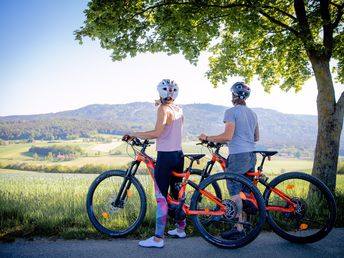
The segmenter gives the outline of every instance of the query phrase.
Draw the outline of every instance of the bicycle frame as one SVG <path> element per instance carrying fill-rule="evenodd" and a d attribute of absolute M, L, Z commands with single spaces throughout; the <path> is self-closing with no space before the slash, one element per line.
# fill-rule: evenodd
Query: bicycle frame
<path fill-rule="evenodd" d="M 245 179 L 241 176 L 229 173 L 223 173 L 226 169 L 226 159 L 219 153 L 222 145 L 211 143 L 214 145 L 210 151 L 212 156 L 202 170 L 192 167 L 193 162 L 198 162 L 206 154 L 187 154 L 183 156 L 191 161 L 185 170 L 179 174 L 172 171 L 174 177 L 177 177 L 167 198 L 169 208 L 168 213 L 174 216 L 177 221 L 185 219 L 186 215 L 191 215 L 192 222 L 205 240 L 217 246 L 227 248 L 236 248 L 247 244 L 257 237 L 266 219 L 276 234 L 289 241 L 297 243 L 312 243 L 321 239 L 327 235 L 334 226 L 336 214 L 336 205 L 335 200 L 329 189 L 319 180 L 307 174 L 299 172 L 292 172 L 280 175 L 268 182 L 268 178 L 263 173 L 263 166 L 266 159 L 276 154 L 276 151 L 258 151 L 263 157 L 260 164 L 255 171 L 250 171 L 246 174 L 251 181 Z M 126 171 L 116 169 L 107 171 L 95 178 L 88 191 L 86 204 L 88 216 L 97 230 L 112 237 L 124 236 L 138 229 L 144 220 L 147 209 L 147 195 L 136 173 L 146 168 L 156 187 L 155 176 L 154 178 L 156 161 L 145 152 L 146 148 L 151 144 L 148 140 L 143 141 L 128 136 L 123 138 L 133 149 L 135 154 Z M 236 181 L 244 186 L 247 191 L 243 190 L 239 191 L 242 202 L 242 210 L 239 210 L 236 200 L 231 193 L 231 181 Z M 234 240 L 227 238 L 227 230 L 242 224 L 245 230 L 244 236 Z M 309 184 L 309 189 L 315 188 L 319 194 L 313 197 L 299 190 L 306 189 Z M 221 173 L 210 175 L 216 161 L 220 164 L 222 169 Z M 324 206 L 323 212 L 318 212 L 318 203 Z M 257 186 L 260 182 L 263 186 L 259 188 L 264 192 L 262 196 Z M 142 162 L 146 166 L 138 169 Z M 193 192 L 191 200 L 188 194 Z M 239 220 L 241 213 L 243 220 Z M 189 184 L 191 188 L 186 191 Z M 306 233 L 302 231 L 309 229 Z M 122 223 L 124 218 L 126 222 Z"/>
<path fill-rule="evenodd" d="M 225 207 L 222 203 L 221 199 L 209 192 L 203 190 L 198 187 L 198 185 L 191 181 L 189 178 L 191 174 L 191 168 L 193 164 L 194 160 L 191 160 L 189 165 L 185 172 L 181 173 L 172 172 L 173 176 L 184 178 L 181 183 L 181 187 L 178 194 L 178 200 L 172 199 L 169 194 L 167 200 L 168 204 L 173 204 L 178 206 L 178 208 L 183 210 L 186 215 L 199 215 L 220 216 L 225 213 Z M 130 186 L 130 181 L 128 177 L 135 176 L 138 168 L 143 161 L 154 183 L 154 178 L 155 160 L 145 153 L 145 149 L 148 147 L 149 143 L 148 142 L 145 144 L 143 144 L 142 148 L 138 153 L 128 169 L 126 175 L 125 180 L 121 186 L 119 193 L 115 201 L 116 205 L 120 204 L 122 199 L 124 200 L 129 190 Z M 189 185 L 197 191 L 198 191 L 205 196 L 210 200 L 218 205 L 220 209 L 216 211 L 204 210 L 190 210 L 189 204 L 185 204 L 185 194 L 187 185 Z M 124 194 L 122 196 L 123 190 Z M 126 190 L 124 191 L 124 187 Z"/>
<path fill-rule="evenodd" d="M 208 162 L 207 163 L 206 168 L 205 166 L 205 171 L 209 171 L 209 174 L 213 167 L 216 162 L 218 162 L 219 163 L 223 171 L 225 171 L 226 163 L 226 158 L 223 157 L 219 152 L 219 151 L 222 146 L 221 144 L 218 144 L 214 147 L 216 147 L 215 151 L 213 152 L 211 160 Z"/>
<path fill-rule="evenodd" d="M 265 186 L 264 187 L 268 188 L 274 193 L 291 205 L 287 208 L 279 206 L 270 206 L 266 204 L 266 210 L 269 211 L 289 212 L 293 212 L 295 211 L 294 202 L 292 201 L 292 197 L 291 197 L 285 193 L 276 188 L 270 186 L 266 181 L 268 179 L 262 179 L 262 166 L 263 165 L 259 166 L 256 172 L 248 172 L 244 174 L 247 176 L 253 176 L 254 178 L 253 182 L 257 187 L 258 183 L 258 182 Z M 263 157 L 262 165 L 264 162 L 265 157 Z"/>
<path fill-rule="evenodd" d="M 257 171 L 254 171 L 245 173 L 246 176 L 254 177 L 253 183 L 257 186 L 259 182 L 260 183 L 284 200 L 291 206 L 287 207 L 275 206 L 270 206 L 266 204 L 266 211 L 293 212 L 295 211 L 294 203 L 291 197 L 285 193 L 278 189 L 270 186 L 265 176 L 262 172 L 264 163 L 266 158 L 271 159 L 271 156 L 263 154 L 262 152 L 257 152 L 264 156 L 259 167 L 258 165 Z M 225 172 L 226 160 L 219 152 L 220 148 L 224 145 L 217 143 L 217 144 L 210 142 L 208 144 L 208 148 L 215 148 L 215 151 L 212 152 L 212 156 L 210 161 L 208 161 L 204 169 L 203 168 L 203 173 L 209 175 L 211 172 L 215 162 L 219 163 L 224 173 Z M 258 206 L 256 200 L 253 198 L 251 198 L 243 193 L 241 193 L 241 199 L 250 201 L 255 205 L 256 209 Z M 202 175 L 202 179 L 205 177 Z"/>

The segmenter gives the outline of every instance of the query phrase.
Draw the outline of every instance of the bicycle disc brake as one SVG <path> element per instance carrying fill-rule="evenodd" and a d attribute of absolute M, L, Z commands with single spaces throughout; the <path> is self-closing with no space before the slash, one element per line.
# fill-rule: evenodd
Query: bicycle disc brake
<path fill-rule="evenodd" d="M 115 197 L 108 197 L 108 205 L 107 205 L 109 209 L 110 214 L 111 213 L 115 213 L 117 212 L 122 208 L 123 208 L 124 203 L 119 204 L 121 205 L 116 205 L 115 202 Z"/>
<path fill-rule="evenodd" d="M 306 208 L 307 208 L 306 202 L 302 199 L 297 198 L 293 198 L 292 201 L 294 203 L 295 211 L 293 212 L 285 212 L 283 213 L 284 217 L 289 218 L 294 218 L 298 219 L 298 220 L 303 218 L 306 212 Z M 286 204 L 285 207 L 285 208 L 289 207 L 290 204 Z"/>
<path fill-rule="evenodd" d="M 235 202 L 231 200 L 223 200 L 222 204 L 225 206 L 225 212 L 223 216 L 224 218 L 228 220 L 232 220 L 236 218 L 238 211 L 238 210 L 237 206 Z"/>

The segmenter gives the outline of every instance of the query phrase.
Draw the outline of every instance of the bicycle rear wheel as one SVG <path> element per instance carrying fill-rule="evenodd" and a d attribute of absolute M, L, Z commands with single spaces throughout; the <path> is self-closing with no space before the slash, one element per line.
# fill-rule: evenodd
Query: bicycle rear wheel
<path fill-rule="evenodd" d="M 88 192 L 86 204 L 87 208 L 87 212 L 90 220 L 97 230 L 112 237 L 119 237 L 129 234 L 137 229 L 141 224 L 144 218 L 146 211 L 146 196 L 142 186 L 138 180 L 135 177 L 125 178 L 125 171 L 116 170 L 112 170 L 103 173 L 96 178 L 91 185 Z"/>
<path fill-rule="evenodd" d="M 273 191 L 275 188 L 292 198 L 296 211 L 284 212 L 276 210 L 271 210 L 267 212 L 267 220 L 276 234 L 289 241 L 297 243 L 310 243 L 318 241 L 326 236 L 330 232 L 334 225 L 336 217 L 336 204 L 333 195 L 326 185 L 316 178 L 307 174 L 299 172 L 290 172 L 279 176 L 270 182 L 270 187 L 265 189 L 263 196 L 268 210 L 272 206 L 283 208 L 288 208 L 292 206 Z"/>
<path fill-rule="evenodd" d="M 263 199 L 258 189 L 248 180 L 245 177 L 237 175 L 225 173 L 220 173 L 207 177 L 200 185 L 200 190 L 194 192 L 191 202 L 190 211 L 204 212 L 201 214 L 191 215 L 193 223 L 204 239 L 216 246 L 224 248 L 236 248 L 244 246 L 254 240 L 259 234 L 265 221 L 266 213 Z M 257 204 L 255 211 L 249 214 L 245 212 L 245 208 L 243 209 L 244 213 L 241 213 L 237 202 L 233 201 L 233 197 L 230 193 L 228 187 L 229 187 L 228 182 L 232 184 L 235 182 L 240 183 L 242 187 L 245 187 L 251 192 L 247 194 Z M 215 182 L 221 190 L 222 196 L 220 202 L 225 207 L 221 210 L 220 206 L 210 199 L 208 193 L 210 193 L 214 196 L 216 196 L 213 186 Z M 236 229 L 239 223 L 244 229 L 240 235 L 229 238 L 225 235 L 229 232 Z M 246 218 L 239 221 L 237 217 L 241 214 Z M 214 212 L 218 212 L 218 215 L 209 215 L 209 211 Z M 246 195 L 241 191 L 240 196 L 244 200 Z"/>

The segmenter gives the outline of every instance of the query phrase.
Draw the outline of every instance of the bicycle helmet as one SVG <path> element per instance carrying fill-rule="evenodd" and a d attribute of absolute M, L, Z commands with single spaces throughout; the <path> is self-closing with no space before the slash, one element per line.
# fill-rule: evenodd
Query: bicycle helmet
<path fill-rule="evenodd" d="M 168 98 L 172 98 L 174 101 L 177 97 L 179 92 L 179 88 L 177 84 L 172 80 L 168 79 L 164 79 L 158 84 L 157 89 L 159 93 L 160 98 L 164 99 Z"/>
<path fill-rule="evenodd" d="M 231 87 L 231 91 L 234 96 L 244 100 L 248 98 L 250 95 L 250 91 L 251 93 L 250 87 L 243 82 L 237 82 Z"/>

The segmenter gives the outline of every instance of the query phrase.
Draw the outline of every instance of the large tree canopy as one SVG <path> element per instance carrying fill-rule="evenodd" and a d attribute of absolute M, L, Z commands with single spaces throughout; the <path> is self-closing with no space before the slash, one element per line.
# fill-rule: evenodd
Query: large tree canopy
<path fill-rule="evenodd" d="M 92 0 L 85 11 L 86 20 L 83 26 L 75 32 L 76 37 L 81 43 L 84 36 L 100 40 L 101 47 L 112 50 L 112 60 L 119 60 L 145 52 L 165 52 L 169 54 L 182 53 L 191 63 L 196 64 L 201 51 L 210 51 L 208 77 L 214 86 L 227 81 L 228 76 L 241 76 L 248 82 L 256 75 L 268 92 L 272 86 L 278 86 L 285 90 L 291 89 L 300 90 L 305 81 L 314 75 L 317 81 L 318 93 L 317 103 L 319 119 L 319 128 L 313 173 L 325 181 L 333 191 L 335 184 L 335 172 L 337 165 L 340 133 L 343 125 L 344 103 L 344 93 L 336 103 L 332 77 L 333 73 L 339 82 L 344 83 L 344 38 L 343 17 L 344 5 L 343 0 L 258 0 L 139 0 L 135 1 L 125 0 Z"/>
<path fill-rule="evenodd" d="M 243 76 L 248 82 L 254 75 L 258 75 L 263 85 L 268 89 L 274 85 L 279 85 L 284 89 L 289 89 L 294 87 L 298 90 L 306 80 L 312 76 L 311 65 L 306 51 L 317 51 L 329 59 L 332 57 L 338 61 L 335 68 L 338 73 L 338 79 L 344 83 L 344 39 L 343 27 L 341 23 L 343 11 L 343 1 L 328 1 L 327 6 L 317 1 L 295 1 L 206 1 L 202 0 L 186 1 L 152 1 L 94 0 L 88 4 L 89 9 L 85 11 L 87 19 L 84 26 L 76 32 L 77 39 L 82 40 L 83 35 L 99 39 L 102 47 L 112 50 L 112 59 L 118 60 L 144 52 L 165 52 L 169 54 L 182 53 L 191 63 L 196 64 L 201 51 L 209 51 L 213 54 L 210 59 L 210 69 L 207 75 L 215 86 L 220 82 L 226 82 L 228 76 Z M 296 12 L 304 13 L 302 17 L 297 17 Z"/>

